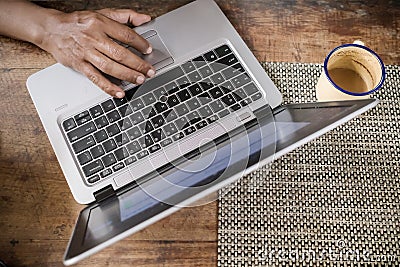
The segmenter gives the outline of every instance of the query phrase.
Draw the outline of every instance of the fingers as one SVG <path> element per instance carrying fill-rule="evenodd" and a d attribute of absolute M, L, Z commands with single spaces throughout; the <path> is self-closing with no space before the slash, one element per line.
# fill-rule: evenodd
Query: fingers
<path fill-rule="evenodd" d="M 103 10 L 98 10 L 97 12 L 107 17 L 120 23 L 125 24 L 130 23 L 135 26 L 139 26 L 151 20 L 151 17 L 148 15 L 139 13 L 129 9 L 101 9 Z"/>
<path fill-rule="evenodd" d="M 125 92 L 120 88 L 114 84 L 112 83 L 107 79 L 94 67 L 91 64 L 87 63 L 83 63 L 76 67 L 77 70 L 82 73 L 91 80 L 91 81 L 105 92 L 110 95 L 119 98 L 121 98 L 125 96 Z"/>
<path fill-rule="evenodd" d="M 150 64 L 144 61 L 126 49 L 112 41 L 108 41 L 108 44 L 101 46 L 99 51 L 95 50 L 85 54 L 85 60 L 89 62 L 101 71 L 119 79 L 131 82 L 137 84 L 142 84 L 145 80 L 145 74 L 149 77 L 153 77 L 155 73 Z"/>

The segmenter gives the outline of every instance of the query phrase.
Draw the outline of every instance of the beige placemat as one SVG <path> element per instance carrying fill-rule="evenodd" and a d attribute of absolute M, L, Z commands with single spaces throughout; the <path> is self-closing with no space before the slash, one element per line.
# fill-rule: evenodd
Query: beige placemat
<path fill-rule="evenodd" d="M 387 77 L 383 88 L 373 95 L 382 101 L 377 107 L 286 155 L 250 175 L 243 178 L 233 186 L 220 191 L 218 238 L 218 266 L 279 266 L 363 265 L 370 262 L 374 265 L 400 266 L 400 110 L 400 66 L 387 66 Z M 315 101 L 315 93 L 313 89 L 322 69 L 320 64 L 266 63 L 263 67 L 283 94 L 285 103 Z"/>

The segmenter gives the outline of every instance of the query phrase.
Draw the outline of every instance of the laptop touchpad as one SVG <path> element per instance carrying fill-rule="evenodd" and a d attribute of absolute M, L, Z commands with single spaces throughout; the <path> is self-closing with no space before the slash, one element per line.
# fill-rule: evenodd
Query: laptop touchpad
<path fill-rule="evenodd" d="M 142 34 L 142 38 L 143 37 L 152 45 L 153 51 L 151 54 L 145 55 L 139 52 L 135 49 L 131 47 L 128 48 L 129 50 L 151 64 L 158 70 L 171 64 L 174 62 L 173 59 L 165 45 L 156 31 L 152 30 L 151 30 Z"/>

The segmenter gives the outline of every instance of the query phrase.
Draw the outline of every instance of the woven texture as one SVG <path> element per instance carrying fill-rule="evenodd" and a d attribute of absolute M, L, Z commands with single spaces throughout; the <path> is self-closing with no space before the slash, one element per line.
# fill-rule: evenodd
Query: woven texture
<path fill-rule="evenodd" d="M 384 86 L 372 96 L 381 100 L 377 107 L 284 156 L 276 160 L 272 163 L 241 179 L 233 185 L 220 191 L 218 239 L 218 266 L 308 266 L 335 265 L 345 266 L 366 264 L 392 266 L 400 265 L 400 134 L 400 66 L 387 66 L 387 76 Z M 266 63 L 263 67 L 282 93 L 285 103 L 316 101 L 314 88 L 322 69 L 320 64 Z"/>

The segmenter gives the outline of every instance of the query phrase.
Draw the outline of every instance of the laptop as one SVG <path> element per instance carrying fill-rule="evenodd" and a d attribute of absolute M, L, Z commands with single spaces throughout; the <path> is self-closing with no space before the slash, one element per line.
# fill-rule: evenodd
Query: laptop
<path fill-rule="evenodd" d="M 70 265 L 202 198 L 220 189 L 265 164 L 371 108 L 378 103 L 373 99 L 353 101 L 285 105 L 281 106 L 282 96 L 246 45 L 213 0 L 198 0 L 159 17 L 134 29 L 153 45 L 153 54 L 142 56 L 156 67 L 157 75 L 140 86 L 108 77 L 126 91 L 124 99 L 115 99 L 108 96 L 82 75 L 60 64 L 55 64 L 29 77 L 27 84 L 28 89 L 75 200 L 80 204 L 90 204 L 81 212 L 64 257 L 64 264 Z M 137 54 L 133 48 L 126 48 Z"/>

